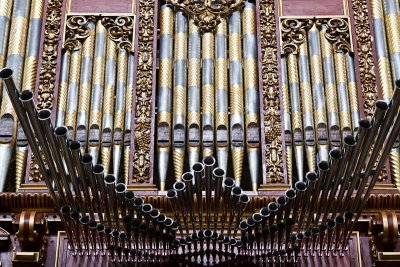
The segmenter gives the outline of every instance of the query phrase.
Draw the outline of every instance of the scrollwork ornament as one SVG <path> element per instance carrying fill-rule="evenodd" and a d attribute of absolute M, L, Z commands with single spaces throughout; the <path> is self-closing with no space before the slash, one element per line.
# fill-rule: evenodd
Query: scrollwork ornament
<path fill-rule="evenodd" d="M 189 16 L 193 18 L 195 22 L 199 27 L 203 31 L 210 31 L 214 30 L 221 20 L 221 18 L 225 17 L 240 7 L 244 2 L 243 0 L 221 0 L 217 1 L 213 0 L 166 0 L 170 3 L 182 11 Z"/>
<path fill-rule="evenodd" d="M 343 53 L 351 52 L 350 37 L 349 25 L 347 20 L 342 18 L 332 18 L 330 19 L 321 19 L 317 20 L 317 26 L 324 25 L 327 27 L 325 35 L 326 39 L 332 43 L 335 52 L 345 52 Z"/>
<path fill-rule="evenodd" d="M 285 54 L 291 53 L 293 54 L 297 54 L 299 50 L 299 46 L 304 42 L 307 36 L 307 30 L 310 29 L 313 24 L 313 21 L 308 19 L 293 19 L 289 18 L 287 19 L 283 19 L 281 22 L 282 45 L 282 53 Z"/>
<path fill-rule="evenodd" d="M 121 49 L 125 49 L 131 52 L 133 45 L 132 47 L 132 43 L 134 28 L 134 22 L 133 17 L 127 16 L 121 16 L 117 17 L 105 17 L 101 20 L 104 27 L 107 29 L 108 35 L 112 40 L 118 44 Z"/>
<path fill-rule="evenodd" d="M 281 133 L 281 122 L 280 109 L 278 69 L 278 47 L 276 31 L 275 4 L 275 0 L 260 0 L 260 23 L 262 66 L 262 88 L 264 107 L 263 111 L 264 123 L 265 149 L 266 181 L 268 183 L 284 183 L 282 146 Z"/>
<path fill-rule="evenodd" d="M 138 60 L 137 65 L 136 96 L 135 95 L 136 102 L 135 113 L 133 166 L 133 183 L 148 183 L 150 180 L 150 150 L 151 138 L 152 98 L 153 76 L 153 56 L 154 34 L 154 0 L 139 0 L 139 17 L 138 21 L 139 25 L 138 30 L 139 28 L 138 36 L 140 36 L 138 43 L 137 56 Z"/>
<path fill-rule="evenodd" d="M 94 22 L 96 17 L 90 16 L 72 16 L 67 19 L 66 23 L 66 27 L 64 47 L 69 50 L 81 49 L 83 41 L 90 36 L 90 28 L 87 26 L 90 21 Z"/>

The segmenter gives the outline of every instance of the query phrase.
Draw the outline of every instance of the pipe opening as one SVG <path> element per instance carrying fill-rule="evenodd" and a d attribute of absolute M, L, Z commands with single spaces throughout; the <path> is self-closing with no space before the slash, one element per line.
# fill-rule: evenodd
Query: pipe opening
<path fill-rule="evenodd" d="M 341 156 L 341 150 L 336 148 L 332 149 L 330 152 L 330 156 L 335 159 L 339 159 Z"/>
<path fill-rule="evenodd" d="M 204 168 L 203 164 L 199 163 L 195 163 L 192 168 L 194 168 L 192 169 L 196 172 L 199 172 L 204 170 Z"/>
<path fill-rule="evenodd" d="M 308 230 L 304 232 L 304 234 L 306 238 L 310 238 L 312 234 L 310 230 Z"/>
<path fill-rule="evenodd" d="M 54 131 L 55 135 L 60 136 L 66 135 L 68 131 L 68 129 L 64 126 L 60 126 L 56 128 L 55 129 Z"/>
<path fill-rule="evenodd" d="M 121 234 L 120 232 L 119 238 L 121 239 L 125 239 L 127 236 L 123 231 Z"/>
<path fill-rule="evenodd" d="M 388 103 L 386 103 L 386 101 L 381 100 L 377 100 L 375 104 L 378 109 L 383 110 L 387 110 L 389 107 Z"/>
<path fill-rule="evenodd" d="M 224 182 L 225 187 L 233 187 L 235 184 L 234 180 L 231 178 L 226 178 Z"/>
<path fill-rule="evenodd" d="M 242 189 L 239 187 L 234 187 L 232 191 L 233 194 L 236 195 L 240 195 L 242 193 Z"/>
<path fill-rule="evenodd" d="M 81 144 L 79 142 L 75 141 L 71 141 L 69 147 L 70 149 L 74 151 L 76 150 L 80 150 L 81 146 Z"/>
<path fill-rule="evenodd" d="M 278 207 L 277 203 L 273 202 L 268 204 L 268 209 L 274 212 L 278 210 Z"/>
<path fill-rule="evenodd" d="M 51 111 L 47 109 L 42 109 L 44 110 L 40 110 L 38 113 L 38 117 L 40 120 L 44 120 L 49 119 L 51 115 Z"/>
<path fill-rule="evenodd" d="M 125 192 L 125 199 L 129 200 L 133 200 L 135 196 L 134 192 L 132 191 L 129 191 Z"/>
<path fill-rule="evenodd" d="M 85 216 L 80 219 L 80 220 L 82 224 L 88 224 L 90 220 L 88 216 Z"/>
<path fill-rule="evenodd" d="M 103 232 L 105 230 L 105 226 L 102 224 L 98 224 L 97 227 L 97 231 L 99 232 Z"/>
<path fill-rule="evenodd" d="M 180 190 L 178 191 L 183 190 L 185 189 L 185 184 L 182 182 L 177 182 L 175 184 L 174 182 L 173 188 L 176 190 Z"/>
<path fill-rule="evenodd" d="M 71 207 L 69 206 L 65 206 L 61 208 L 61 213 L 65 214 L 69 214 L 71 211 Z"/>
<path fill-rule="evenodd" d="M 248 203 L 250 200 L 248 196 L 244 194 L 243 193 L 240 197 L 240 202 L 243 203 Z"/>
<path fill-rule="evenodd" d="M 145 212 L 150 212 L 152 209 L 152 205 L 150 204 L 144 204 L 142 207 L 142 211 Z"/>
<path fill-rule="evenodd" d="M 295 197 L 296 195 L 296 194 L 295 190 L 291 189 L 287 190 L 285 193 L 286 197 L 291 199 Z"/>
<path fill-rule="evenodd" d="M 258 223 L 259 221 L 260 223 L 262 219 L 262 215 L 258 213 L 254 213 L 256 214 L 253 214 L 253 220 Z"/>
<path fill-rule="evenodd" d="M 192 181 L 193 177 L 193 174 L 189 172 L 187 172 L 182 175 L 182 180 L 185 181 Z"/>
<path fill-rule="evenodd" d="M 268 216 L 270 212 L 269 212 L 268 208 L 264 207 L 261 209 L 260 210 L 260 214 L 264 217 Z"/>
<path fill-rule="evenodd" d="M 207 156 L 207 157 L 203 159 L 203 163 L 206 165 L 211 166 L 215 164 L 215 159 L 211 156 Z"/>
<path fill-rule="evenodd" d="M 336 224 L 333 220 L 329 220 L 331 221 L 328 221 L 327 225 L 329 228 L 333 228 L 337 225 Z"/>
<path fill-rule="evenodd" d="M 320 225 L 318 229 L 316 226 L 316 228 L 313 229 L 313 233 L 314 231 L 314 229 L 316 229 L 315 231 L 317 231 L 314 233 L 324 232 L 327 230 L 327 226 L 325 225 Z"/>
<path fill-rule="evenodd" d="M 96 174 L 102 174 L 104 171 L 104 166 L 100 164 L 96 164 L 93 168 L 93 172 Z"/>
<path fill-rule="evenodd" d="M 105 233 L 108 235 L 111 234 L 112 230 L 113 232 L 112 228 L 109 228 L 109 227 L 105 229 Z"/>
<path fill-rule="evenodd" d="M 169 198 L 173 198 L 177 196 L 177 194 L 175 190 L 171 189 L 167 191 L 167 197 Z"/>
<path fill-rule="evenodd" d="M 155 217 L 159 216 L 160 213 L 158 209 L 153 209 L 152 211 L 151 209 L 150 216 L 155 218 Z"/>
<path fill-rule="evenodd" d="M 114 230 L 112 233 L 112 236 L 115 237 L 119 237 L 119 233 L 120 234 L 118 230 Z"/>
<path fill-rule="evenodd" d="M 72 212 L 70 215 L 72 219 L 79 219 L 80 218 L 80 214 L 77 212 Z"/>
<path fill-rule="evenodd" d="M 32 99 L 33 97 L 33 92 L 32 92 L 28 90 L 23 90 L 25 91 L 21 92 L 20 96 L 19 96 L 21 101 L 28 101 Z"/>
<path fill-rule="evenodd" d="M 92 163 L 92 159 L 93 159 L 91 155 L 87 153 L 88 154 L 84 154 L 82 157 L 82 163 L 84 164 L 88 164 Z"/>
<path fill-rule="evenodd" d="M 370 128 L 371 126 L 371 122 L 367 119 L 362 119 L 359 121 L 359 125 L 364 128 Z"/>
<path fill-rule="evenodd" d="M 312 172 L 310 172 L 306 174 L 306 177 L 308 180 L 313 182 L 317 180 L 317 176 L 316 173 Z"/>
<path fill-rule="evenodd" d="M 329 163 L 326 161 L 320 161 L 318 164 L 318 168 L 321 170 L 326 171 L 329 169 Z"/>
<path fill-rule="evenodd" d="M 134 205 L 137 206 L 142 206 L 144 204 L 144 200 L 141 198 L 136 198 L 134 201 Z"/>
<path fill-rule="evenodd" d="M 221 177 L 225 175 L 225 171 L 221 168 L 215 168 L 213 172 L 215 176 L 217 176 Z"/>
<path fill-rule="evenodd" d="M 295 188 L 300 191 L 304 191 L 306 188 L 306 184 L 304 182 L 298 181 L 297 183 L 296 181 Z"/>
<path fill-rule="evenodd" d="M 352 146 L 356 144 L 356 141 L 354 137 L 350 135 L 349 135 L 345 137 L 344 140 L 345 144 Z"/>
<path fill-rule="evenodd" d="M 337 224 L 343 224 L 344 223 L 344 219 L 343 216 L 338 216 L 338 218 L 337 216 L 335 220 Z"/>
<path fill-rule="evenodd" d="M 116 186 L 116 192 L 119 193 L 124 193 L 122 192 L 126 191 L 126 185 L 122 183 L 118 183 Z"/>
<path fill-rule="evenodd" d="M 109 184 L 117 182 L 116 181 L 116 179 L 114 175 L 110 174 L 108 174 L 105 178 L 105 182 Z"/>
<path fill-rule="evenodd" d="M 281 206 L 282 206 L 286 204 L 287 202 L 285 197 L 284 196 L 280 196 L 279 198 L 278 196 L 277 203 Z"/>
<path fill-rule="evenodd" d="M 0 78 L 2 79 L 6 79 L 10 78 L 13 74 L 13 70 L 10 68 L 4 68 L 0 70 Z"/>
<path fill-rule="evenodd" d="M 97 223 L 94 221 L 93 221 L 89 223 L 89 228 L 92 228 L 93 229 L 97 227 Z"/>

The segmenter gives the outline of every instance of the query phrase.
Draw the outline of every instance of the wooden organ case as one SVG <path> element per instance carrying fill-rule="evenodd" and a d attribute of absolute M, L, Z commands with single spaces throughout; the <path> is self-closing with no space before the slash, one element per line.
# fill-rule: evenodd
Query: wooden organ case
<path fill-rule="evenodd" d="M 400 262 L 400 150 L 399 146 L 400 58 L 400 0 L 120 0 L 0 0 L 0 7 L 0 87 L 2 91 L 0 118 L 0 266 L 100 266 L 159 265 L 173 262 L 183 265 L 230 265 L 397 266 Z"/>

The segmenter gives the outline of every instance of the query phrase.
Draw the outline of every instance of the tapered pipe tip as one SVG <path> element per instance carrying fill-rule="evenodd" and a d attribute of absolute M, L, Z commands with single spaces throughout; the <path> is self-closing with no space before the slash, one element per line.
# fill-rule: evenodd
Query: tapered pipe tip
<path fill-rule="evenodd" d="M 10 68 L 4 68 L 0 70 L 0 78 L 4 80 L 10 78 L 13 74 L 13 70 Z"/>
<path fill-rule="evenodd" d="M 165 191 L 165 187 L 166 183 L 164 182 L 160 182 L 160 191 Z"/>

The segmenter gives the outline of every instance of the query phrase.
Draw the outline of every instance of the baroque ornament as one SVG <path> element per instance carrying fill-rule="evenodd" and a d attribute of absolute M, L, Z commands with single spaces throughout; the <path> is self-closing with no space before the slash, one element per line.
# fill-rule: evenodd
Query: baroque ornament
<path fill-rule="evenodd" d="M 102 22 L 103 26 L 107 29 L 108 35 L 112 40 L 118 44 L 121 49 L 125 49 L 131 52 L 133 47 L 132 44 L 134 28 L 134 18 L 129 16 L 120 16 L 118 17 L 106 17 L 102 18 Z"/>
<path fill-rule="evenodd" d="M 95 17 L 91 16 L 85 17 L 87 16 L 72 16 L 67 19 L 66 23 L 66 27 L 64 47 L 69 50 L 81 49 L 82 45 L 82 43 L 86 38 L 90 36 L 90 27 L 89 29 L 88 24 L 91 20 L 93 22 L 95 21 Z"/>
<path fill-rule="evenodd" d="M 138 39 L 137 58 L 138 58 L 137 65 L 136 90 L 135 100 L 136 100 L 134 123 L 135 121 L 134 132 L 133 176 L 133 183 L 150 183 L 150 155 L 151 135 L 152 113 L 152 99 L 153 77 L 154 66 L 153 61 L 153 55 L 154 51 L 153 46 L 155 42 L 154 34 L 155 34 L 154 28 L 155 4 L 155 0 L 139 0 L 139 7 L 138 21 L 139 25 Z"/>
<path fill-rule="evenodd" d="M 218 24 L 223 17 L 227 16 L 234 11 L 240 7 L 244 2 L 243 0 L 166 0 L 170 3 L 187 14 L 189 16 L 193 18 L 195 22 L 199 27 L 203 31 L 212 31 Z"/>
<path fill-rule="evenodd" d="M 262 79 L 263 105 L 265 148 L 266 181 L 264 183 L 284 183 L 283 166 L 283 156 L 282 151 L 281 128 L 280 104 L 279 93 L 278 64 L 278 48 L 276 32 L 275 5 L 275 0 L 261 0 L 260 3 L 261 50 L 262 58 Z"/>
<path fill-rule="evenodd" d="M 299 46 L 303 43 L 307 36 L 307 32 L 311 27 L 313 25 L 313 21 L 309 19 L 294 19 L 288 18 L 290 19 L 284 19 L 281 21 L 282 43 L 282 54 L 297 54 L 299 50 Z"/>

